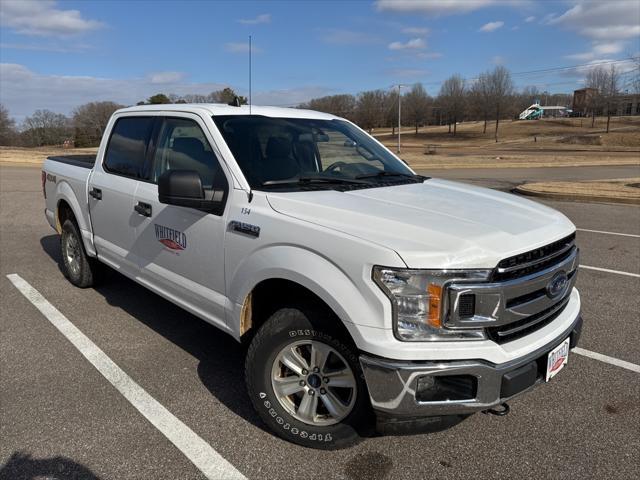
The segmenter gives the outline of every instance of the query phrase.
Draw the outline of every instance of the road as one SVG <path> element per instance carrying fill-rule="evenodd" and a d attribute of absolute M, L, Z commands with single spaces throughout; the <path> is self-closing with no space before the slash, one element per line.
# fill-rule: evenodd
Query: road
<path fill-rule="evenodd" d="M 477 414 L 447 431 L 412 436 L 367 438 L 356 447 L 335 452 L 310 450 L 284 442 L 265 429 L 249 403 L 243 383 L 244 349 L 224 334 L 113 271 L 97 289 L 80 290 L 71 286 L 61 275 L 58 237 L 44 221 L 39 168 L 0 167 L 0 466 L 0 478 L 203 479 L 203 475 L 183 453 L 143 417 L 5 277 L 15 273 L 23 277 L 140 386 L 248 478 L 320 478 L 359 480 L 431 478 L 464 479 L 495 478 L 639 478 L 637 453 L 640 449 L 640 373 L 572 353 L 567 368 L 549 383 L 511 402 L 512 411 L 506 418 Z M 640 361 L 638 326 L 640 278 L 605 272 L 581 269 L 578 282 L 584 304 L 585 327 L 580 347 L 638 365 Z M 556 202 L 546 202 L 569 216 L 580 229 L 578 239 L 584 265 L 640 274 L 640 209 L 634 206 Z M 515 172 L 492 172 L 490 178 L 512 179 Z"/>
<path fill-rule="evenodd" d="M 477 168 L 449 169 L 427 169 L 417 171 L 422 175 L 466 182 L 507 191 L 511 190 L 520 184 L 543 181 L 583 181 L 605 179 L 614 179 L 640 177 L 640 166 L 636 165 L 624 166 L 598 166 L 564 167 L 520 168 L 489 168 L 481 169 Z"/>

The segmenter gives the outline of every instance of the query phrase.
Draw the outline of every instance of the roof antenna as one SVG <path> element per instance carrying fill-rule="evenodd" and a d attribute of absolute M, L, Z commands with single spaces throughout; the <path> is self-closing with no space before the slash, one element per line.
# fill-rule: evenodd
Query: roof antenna
<path fill-rule="evenodd" d="M 252 110 L 252 37 L 253 36 L 249 35 L 249 97 L 248 101 L 249 105 L 249 112 L 251 116 Z"/>

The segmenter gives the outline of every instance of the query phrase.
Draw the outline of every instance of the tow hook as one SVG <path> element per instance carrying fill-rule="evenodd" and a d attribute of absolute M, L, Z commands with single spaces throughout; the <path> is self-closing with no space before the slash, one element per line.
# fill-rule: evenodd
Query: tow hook
<path fill-rule="evenodd" d="M 510 408 L 508 404 L 506 403 L 501 403 L 498 408 L 494 408 L 482 411 L 482 413 L 487 414 L 489 414 L 499 416 L 505 416 L 510 412 Z"/>

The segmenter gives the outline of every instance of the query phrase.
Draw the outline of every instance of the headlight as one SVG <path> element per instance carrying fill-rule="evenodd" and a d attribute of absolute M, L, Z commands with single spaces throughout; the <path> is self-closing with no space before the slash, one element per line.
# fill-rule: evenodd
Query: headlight
<path fill-rule="evenodd" d="M 474 330 L 456 331 L 443 328 L 443 320 L 446 314 L 446 303 L 443 294 L 446 290 L 446 284 L 453 280 L 457 282 L 474 281 L 487 281 L 491 273 L 491 270 L 424 270 L 394 269 L 382 267 L 373 267 L 373 280 L 391 300 L 394 320 L 394 333 L 399 340 L 409 341 L 481 340 L 486 338 L 483 330 Z"/>

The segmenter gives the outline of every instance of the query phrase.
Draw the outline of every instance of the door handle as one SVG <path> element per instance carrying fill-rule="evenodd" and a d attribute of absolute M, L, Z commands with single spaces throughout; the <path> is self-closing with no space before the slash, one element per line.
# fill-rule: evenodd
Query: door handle
<path fill-rule="evenodd" d="M 150 204 L 142 202 L 138 202 L 136 206 L 135 204 L 134 210 L 141 215 L 148 217 L 151 217 L 152 213 L 152 207 Z"/>
<path fill-rule="evenodd" d="M 102 190 L 97 188 L 92 188 L 89 193 L 91 197 L 92 197 L 97 200 L 101 200 L 102 198 Z"/>

